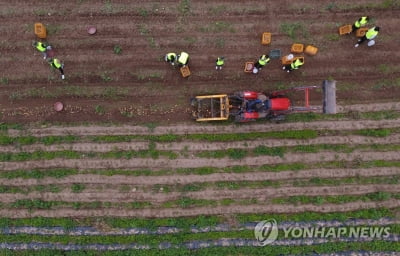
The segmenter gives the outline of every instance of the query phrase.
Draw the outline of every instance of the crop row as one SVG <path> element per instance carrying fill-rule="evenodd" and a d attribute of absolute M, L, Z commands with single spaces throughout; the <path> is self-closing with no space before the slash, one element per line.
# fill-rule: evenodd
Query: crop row
<path fill-rule="evenodd" d="M 222 168 L 212 167 L 186 168 L 166 169 L 156 170 L 144 169 L 122 170 L 124 169 L 84 170 L 69 168 L 45 169 L 34 169 L 6 171 L 0 171 L 0 178 L 11 179 L 21 178 L 26 179 L 42 179 L 48 177 L 57 178 L 59 179 L 74 175 L 83 174 L 92 174 L 108 176 L 120 175 L 131 176 L 151 176 L 194 175 L 208 175 L 216 173 L 237 173 L 260 172 L 271 172 L 294 171 L 299 171 L 309 169 L 326 168 L 330 169 L 335 168 L 354 169 L 380 167 L 400 167 L 400 161 L 395 161 L 376 160 L 372 161 L 353 161 L 349 162 L 345 161 L 333 161 L 310 163 L 300 162 L 284 164 L 269 164 L 258 166 L 234 166 Z"/>
<path fill-rule="evenodd" d="M 156 235 L 149 235 L 145 234 L 139 235 L 82 235 L 77 236 L 61 235 L 45 235 L 23 234 L 5 235 L 0 233 L 0 241 L 3 243 L 28 243 L 32 241 L 39 243 L 43 243 L 77 245 L 91 245 L 95 244 L 110 245 L 129 245 L 134 243 L 147 246 L 151 248 L 157 248 L 160 244 L 165 243 L 164 248 L 182 247 L 183 244 L 195 243 L 204 241 L 212 246 L 214 242 L 220 239 L 231 240 L 235 239 L 246 240 L 251 243 L 249 245 L 254 246 L 257 242 L 254 237 L 254 230 L 242 230 L 240 231 L 210 232 L 202 233 L 183 233 Z M 303 244 L 302 237 L 297 237 L 295 233 L 290 232 L 285 236 L 284 230 L 278 230 L 278 239 L 275 243 L 276 245 L 285 244 Z M 380 227 L 382 231 L 386 227 L 387 234 L 381 233 L 379 237 L 374 237 L 374 239 L 391 240 L 397 238 L 400 230 L 400 225 L 388 225 Z M 361 228 L 360 225 L 355 227 L 342 227 L 345 234 L 349 234 L 349 229 L 356 230 Z M 369 236 L 364 238 L 352 238 L 360 243 L 371 238 Z M 350 238 L 348 237 L 339 238 L 333 237 L 335 239 L 341 240 Z M 311 243 L 321 243 L 318 238 Z M 333 238 L 328 236 L 326 241 L 322 242 L 328 242 Z M 293 239 L 291 242 L 285 239 Z"/>
<path fill-rule="evenodd" d="M 215 241 L 199 241 L 189 242 L 178 247 L 166 250 L 162 248 L 170 248 L 171 244 L 167 243 L 160 244 L 157 248 L 151 248 L 145 245 L 132 244 L 126 245 L 103 245 L 99 244 L 87 245 L 66 245 L 43 243 L 33 243 L 21 244 L 9 243 L 0 244 L 4 248 L 11 248 L 19 250 L 28 248 L 32 250 L 33 248 L 42 249 L 50 249 L 46 252 L 56 253 L 52 255 L 123 255 L 137 255 L 142 252 L 145 255 L 215 255 L 283 255 L 296 253 L 296 255 L 301 255 L 313 253 L 319 255 L 322 253 L 335 253 L 343 251 L 360 250 L 367 250 L 370 252 L 397 252 L 400 250 L 396 246 L 395 238 L 388 241 L 377 240 L 361 242 L 354 239 L 341 239 L 334 243 L 325 240 L 319 241 L 306 240 L 302 243 L 290 240 L 286 243 L 272 246 L 259 247 L 254 240 L 240 239 L 222 239 Z M 28 255 L 23 252 L 18 252 L 22 254 L 11 254 L 14 255 Z M 31 254 L 34 255 L 51 255 L 43 253 L 41 254 Z M 63 250 L 62 254 L 58 254 L 58 250 Z M 107 251 L 102 254 L 97 251 Z M 13 251 L 4 251 L 9 253 Z M 70 253 L 65 251 L 73 251 Z"/>
<path fill-rule="evenodd" d="M 116 193 L 116 191 L 123 193 L 129 192 L 133 189 L 137 192 L 149 192 L 149 191 L 166 193 L 173 192 L 179 192 L 202 191 L 208 189 L 220 190 L 224 189 L 235 190 L 246 188 L 250 188 L 255 189 L 272 187 L 276 188 L 289 186 L 294 187 L 321 186 L 327 185 L 332 186 L 351 184 L 357 185 L 366 184 L 400 184 L 400 175 L 395 176 L 373 177 L 362 177 L 358 176 L 354 177 L 338 178 L 319 178 L 288 180 L 281 180 L 273 181 L 269 180 L 253 181 L 226 181 L 204 182 L 197 182 L 185 184 L 157 184 L 144 186 L 132 185 L 113 185 L 113 190 L 109 193 Z M 58 193 L 62 191 L 71 191 L 75 193 L 85 192 L 87 189 L 91 191 L 101 192 L 108 189 L 107 181 L 105 179 L 104 184 L 97 184 L 92 186 L 79 183 L 68 184 L 64 185 L 60 184 L 38 185 L 30 186 L 16 186 L 0 185 L 0 194 L 4 193 L 11 194 L 28 194 L 36 191 L 43 193 L 45 192 Z"/>
<path fill-rule="evenodd" d="M 396 151 L 400 150 L 400 145 L 396 144 L 368 144 L 362 145 L 334 144 L 320 144 L 316 145 L 303 145 L 280 147 L 268 147 L 263 145 L 250 149 L 228 148 L 224 150 L 201 151 L 195 154 L 199 158 L 221 158 L 228 157 L 232 159 L 240 159 L 251 156 L 262 156 L 262 155 L 283 157 L 287 153 L 317 153 L 323 151 L 350 153 L 356 150 L 371 151 Z M 144 158 L 158 159 L 160 157 L 166 157 L 170 159 L 175 159 L 180 156 L 185 157 L 188 152 L 178 152 L 161 150 L 157 150 L 154 145 L 150 145 L 149 149 L 145 150 L 123 150 L 104 152 L 83 152 L 70 150 L 52 151 L 44 151 L 22 152 L 14 153 L 6 152 L 0 153 L 0 162 L 15 161 L 42 160 L 51 160 L 56 158 L 71 159 L 83 159 L 87 158 L 110 159 L 121 159 Z"/>
<path fill-rule="evenodd" d="M 82 226 L 65 228 L 60 226 L 54 227 L 44 226 L 46 227 L 19 226 L 0 228 L 0 234 L 9 235 L 20 234 L 43 235 L 62 235 L 79 236 L 83 235 L 87 236 L 124 235 L 158 235 L 184 233 L 196 233 L 219 232 L 250 230 L 254 230 L 254 229 L 258 222 L 250 222 L 242 224 L 236 223 L 234 225 L 226 223 L 213 226 L 206 226 L 202 227 L 192 226 L 188 229 L 174 227 L 172 226 L 158 227 L 153 230 L 149 228 L 137 228 L 133 227 L 129 228 L 113 228 L 109 230 L 105 230 L 100 228 Z M 352 219 L 344 221 L 333 221 L 317 220 L 319 221 L 297 222 L 289 221 L 279 222 L 278 230 L 291 229 L 295 227 L 308 228 L 323 228 L 327 229 L 341 227 L 358 227 L 362 226 L 379 227 L 392 225 L 392 227 L 400 224 L 399 220 L 387 218 L 375 219 Z M 397 227 L 390 231 L 393 231 L 390 233 L 398 233 L 399 231 Z"/>
<path fill-rule="evenodd" d="M 314 212 L 290 213 L 284 214 L 260 213 L 246 214 L 224 215 L 185 217 L 163 218 L 128 218 L 110 217 L 88 218 L 47 218 L 43 217 L 29 218 L 0 218 L 0 228 L 28 226 L 41 227 L 61 227 L 66 229 L 70 229 L 82 226 L 97 226 L 97 225 L 114 228 L 143 228 L 152 230 L 156 230 L 160 227 L 166 226 L 179 228 L 185 231 L 190 231 L 192 227 L 202 228 L 212 226 L 223 225 L 227 223 L 237 223 L 237 225 L 243 225 L 250 222 L 256 222 L 269 219 L 275 219 L 278 223 L 283 222 L 299 222 L 326 221 L 339 221 L 344 222 L 350 219 L 366 219 L 377 220 L 383 218 L 395 218 L 400 208 L 387 209 L 389 208 L 377 208 L 375 209 L 367 209 L 345 212 L 318 213 Z"/>
<path fill-rule="evenodd" d="M 321 131 L 309 130 L 295 130 L 262 132 L 242 133 L 208 134 L 194 134 L 178 135 L 174 134 L 154 135 L 115 135 L 93 136 L 78 136 L 74 135 L 58 136 L 46 136 L 42 137 L 26 136 L 13 137 L 5 135 L 0 135 L 0 145 L 31 145 L 37 143 L 49 145 L 65 143 L 86 142 L 90 142 L 107 143 L 140 141 L 163 142 L 197 141 L 218 142 L 243 141 L 258 139 L 311 139 L 320 136 L 326 136 L 333 135 L 338 136 L 351 135 L 355 135 L 379 137 L 385 137 L 400 132 L 400 128 L 382 128 L 378 129 L 363 129 L 350 131 L 328 130 Z"/>
<path fill-rule="evenodd" d="M 311 255 L 315 254 L 320 255 L 326 254 L 342 256 L 355 255 L 359 256 L 359 252 L 367 251 L 368 253 L 361 256 L 370 255 L 375 252 L 377 253 L 384 252 L 390 255 L 396 255 L 400 250 L 396 242 L 377 240 L 363 243 L 357 242 L 336 242 L 313 245 L 293 246 L 275 246 L 253 247 L 219 247 L 199 249 L 195 250 L 182 248 L 178 249 L 158 250 L 145 250 L 142 255 L 151 256 L 178 256 L 191 255 L 196 256 L 227 255 L 231 256 L 235 255 L 239 256 L 244 255 L 262 256 L 269 255 L 304 255 L 306 254 Z M 74 251 L 52 250 L 27 250 L 17 251 L 4 249 L 0 251 L 1 255 L 9 256 L 13 255 L 18 256 L 125 256 L 140 255 L 141 251 L 135 250 L 119 250 L 100 252 L 93 250 L 80 250 Z"/>

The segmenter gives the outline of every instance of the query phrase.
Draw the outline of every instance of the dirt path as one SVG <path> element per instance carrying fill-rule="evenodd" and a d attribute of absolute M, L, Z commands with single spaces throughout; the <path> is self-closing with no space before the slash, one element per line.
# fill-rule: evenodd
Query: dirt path
<path fill-rule="evenodd" d="M 35 128 L 24 130 L 8 130 L 8 134 L 11 136 L 31 135 L 40 137 L 47 136 L 53 136 L 74 135 L 78 136 L 103 135 L 150 135 L 173 134 L 185 134 L 208 133 L 241 133 L 256 132 L 309 129 L 314 130 L 346 130 L 367 129 L 400 127 L 400 118 L 393 120 L 381 120 L 377 121 L 371 120 L 347 121 L 340 120 L 336 121 L 299 122 L 293 123 L 286 123 L 276 124 L 266 123 L 262 124 L 228 125 L 191 124 L 189 125 L 159 126 L 152 129 L 142 126 L 132 126 L 128 125 L 116 126 L 86 126 L 64 127 Z"/>
<path fill-rule="evenodd" d="M 363 209 L 386 208 L 390 209 L 400 207 L 400 200 L 391 199 L 386 201 L 376 202 L 364 202 L 360 201 L 356 202 L 340 204 L 328 204 L 320 206 L 309 204 L 294 206 L 296 205 L 277 205 L 273 204 L 263 205 L 247 205 L 241 206 L 235 205 L 229 206 L 201 207 L 184 209 L 180 208 L 162 209 L 144 209 L 136 210 L 114 209 L 93 209 L 78 210 L 63 208 L 52 210 L 39 210 L 33 211 L 22 209 L 0 209 L 0 216 L 10 218 L 21 218 L 44 217 L 100 217 L 104 216 L 125 217 L 166 218 L 184 216 L 194 216 L 205 215 L 251 213 L 288 213 L 311 212 L 319 212 L 323 213 L 332 212 L 345 212 Z"/>
<path fill-rule="evenodd" d="M 384 160 L 392 161 L 400 159 L 400 154 L 396 151 L 379 152 L 361 151 L 354 151 L 350 153 L 334 153 L 330 152 L 308 153 L 287 153 L 283 158 L 276 156 L 267 156 L 249 157 L 239 160 L 235 160 L 227 158 L 216 159 L 200 158 L 157 159 L 142 158 L 126 159 L 60 159 L 32 161 L 18 162 L 0 162 L 0 169 L 4 171 L 22 169 L 53 168 L 63 167 L 67 168 L 90 169 L 105 169 L 109 168 L 114 169 L 145 168 L 191 168 L 210 166 L 222 168 L 227 166 L 240 165 L 257 166 L 267 164 L 292 163 L 297 162 L 303 162 L 306 158 L 308 162 L 333 161 L 341 160 L 346 161 L 361 160 L 361 161 Z"/>
<path fill-rule="evenodd" d="M 128 193 L 120 193 L 114 190 L 91 193 L 86 192 L 78 193 L 67 192 L 53 193 L 46 193 L 34 192 L 27 194 L 16 194 L 0 193 L 0 201 L 4 203 L 9 203 L 25 199 L 39 199 L 47 201 L 82 202 L 138 202 L 136 201 L 152 202 L 158 204 L 169 201 L 178 200 L 183 196 L 195 199 L 219 200 L 226 199 L 256 199 L 259 201 L 268 201 L 273 198 L 304 195 L 305 196 L 322 196 L 345 195 L 360 195 L 377 192 L 383 192 L 396 193 L 400 192 L 400 185 L 376 184 L 370 184 L 368 185 L 344 185 L 331 187 L 327 186 L 305 187 L 286 187 L 274 188 L 252 189 L 226 190 L 218 190 L 208 189 L 195 192 L 179 193 L 181 192 L 159 193 L 134 192 Z"/>
<path fill-rule="evenodd" d="M 286 146 L 307 145 L 330 144 L 364 145 L 371 144 L 400 144 L 400 134 L 393 135 L 381 138 L 351 135 L 349 136 L 322 136 L 317 138 L 304 140 L 288 139 L 260 139 L 243 141 L 227 142 L 198 142 L 188 141 L 165 143 L 156 143 L 156 149 L 160 150 L 187 151 L 224 150 L 230 148 L 242 148 L 240 149 L 254 148 L 260 146 L 277 147 Z M 4 146 L 0 147 L 0 152 L 22 152 L 45 151 L 55 151 L 70 150 L 84 152 L 107 152 L 119 150 L 127 151 L 130 150 L 144 150 L 148 149 L 150 143 L 138 141 L 132 142 L 110 143 L 74 143 L 50 145 L 37 144 L 22 146 Z"/>

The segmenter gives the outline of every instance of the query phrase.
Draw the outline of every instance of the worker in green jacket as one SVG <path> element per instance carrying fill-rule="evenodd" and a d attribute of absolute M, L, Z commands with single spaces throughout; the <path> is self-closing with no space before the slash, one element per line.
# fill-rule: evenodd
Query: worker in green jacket
<path fill-rule="evenodd" d="M 270 60 L 269 55 L 262 55 L 255 63 L 254 67 L 258 69 L 259 70 L 263 69 L 261 68 L 263 67 L 270 62 Z"/>
<path fill-rule="evenodd" d="M 46 44 L 47 43 L 38 42 L 34 42 L 33 45 L 37 50 L 43 54 L 43 59 L 46 59 L 47 57 L 47 50 L 51 50 L 51 46 Z"/>
<path fill-rule="evenodd" d="M 189 61 L 189 54 L 185 52 L 181 52 L 177 57 L 178 57 L 178 64 L 180 67 L 184 66 L 183 67 L 187 65 Z"/>
<path fill-rule="evenodd" d="M 165 61 L 169 63 L 173 66 L 174 66 L 176 61 L 177 61 L 177 57 L 176 53 L 167 53 L 165 56 Z"/>
<path fill-rule="evenodd" d="M 352 31 L 354 31 L 367 24 L 369 20 L 369 17 L 368 16 L 364 16 L 362 17 L 355 22 L 352 26 Z"/>
<path fill-rule="evenodd" d="M 288 73 L 292 71 L 292 70 L 299 69 L 304 63 L 301 59 L 297 59 L 290 64 L 284 66 L 283 69 L 284 71 L 285 69 Z"/>
<path fill-rule="evenodd" d="M 380 30 L 380 27 L 376 26 L 368 30 L 365 35 L 361 38 L 359 39 L 357 44 L 355 44 L 355 47 L 357 47 L 366 40 L 372 41 L 378 34 Z"/>
<path fill-rule="evenodd" d="M 55 58 L 50 58 L 48 61 L 51 67 L 52 67 L 59 70 L 61 74 L 61 78 L 64 80 L 65 78 L 63 69 L 64 65 L 64 64 L 61 63 L 59 59 Z"/>
<path fill-rule="evenodd" d="M 221 70 L 223 65 L 224 65 L 224 57 L 222 56 L 223 57 L 218 57 L 216 61 L 216 70 Z"/>

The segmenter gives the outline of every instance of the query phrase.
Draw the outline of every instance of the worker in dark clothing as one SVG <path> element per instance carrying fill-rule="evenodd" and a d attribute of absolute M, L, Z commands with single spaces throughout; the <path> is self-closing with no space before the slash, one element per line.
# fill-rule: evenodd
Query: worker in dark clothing
<path fill-rule="evenodd" d="M 50 58 L 48 61 L 51 67 L 52 67 L 59 70 L 61 74 L 61 78 L 64 80 L 65 78 L 63 69 L 64 65 L 64 64 L 61 63 L 58 59 L 54 58 Z"/>
<path fill-rule="evenodd" d="M 174 66 L 176 61 L 177 61 L 177 55 L 174 53 L 169 53 L 165 55 L 165 61 L 169 63 Z"/>
<path fill-rule="evenodd" d="M 258 69 L 259 70 L 263 68 L 266 64 L 270 62 L 270 59 L 268 55 L 262 55 L 255 63 L 254 67 Z"/>
<path fill-rule="evenodd" d="M 355 44 L 355 47 L 357 47 L 366 40 L 372 41 L 370 40 L 372 40 L 378 35 L 380 28 L 381 27 L 374 27 L 370 29 L 369 29 L 363 37 L 359 39 L 357 44 Z"/>
<path fill-rule="evenodd" d="M 292 64 L 286 65 L 282 68 L 284 69 L 282 70 L 286 70 L 288 73 L 292 71 L 293 70 L 298 69 L 305 63 L 300 59 L 296 59 L 296 60 L 291 63 Z"/>
<path fill-rule="evenodd" d="M 43 54 L 43 59 L 46 59 L 47 57 L 47 50 L 51 50 L 51 46 L 46 44 L 47 43 L 38 42 L 34 42 L 33 45 L 37 50 Z"/>
<path fill-rule="evenodd" d="M 223 57 L 218 57 L 216 61 L 216 70 L 221 70 L 223 65 L 224 65 L 224 57 L 222 56 Z"/>
<path fill-rule="evenodd" d="M 368 16 L 364 16 L 362 17 L 355 22 L 352 26 L 352 31 L 354 31 L 367 24 L 369 20 L 369 17 Z"/>

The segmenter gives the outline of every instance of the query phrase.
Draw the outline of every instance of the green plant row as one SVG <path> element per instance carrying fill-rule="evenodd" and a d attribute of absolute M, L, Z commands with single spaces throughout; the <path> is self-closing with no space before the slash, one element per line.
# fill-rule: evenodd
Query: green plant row
<path fill-rule="evenodd" d="M 136 176 L 149 176 L 182 175 L 207 175 L 215 173 L 235 173 L 260 172 L 298 171 L 307 169 L 324 168 L 350 168 L 354 169 L 361 168 L 386 167 L 400 167 L 400 161 L 395 161 L 376 160 L 372 161 L 353 161 L 349 162 L 341 161 L 319 162 L 313 163 L 296 163 L 254 166 L 234 166 L 222 168 L 212 167 L 185 168 L 154 170 L 148 169 L 124 170 L 115 169 L 97 170 L 83 170 L 66 168 L 48 169 L 18 170 L 0 172 L 0 178 L 12 179 L 17 178 L 32 179 L 40 179 L 48 177 L 57 178 L 62 178 L 73 175 L 82 174 L 93 174 L 109 176 L 117 175 Z"/>
<path fill-rule="evenodd" d="M 84 235 L 80 236 L 58 235 L 47 235 L 25 234 L 13 234 L 12 236 L 8 235 L 0 234 L 0 240 L 4 243 L 28 243 L 32 241 L 44 243 L 76 244 L 78 245 L 101 244 L 109 245 L 112 244 L 126 244 L 135 243 L 148 245 L 154 248 L 163 242 L 168 242 L 174 245 L 180 245 L 186 242 L 195 241 L 216 240 L 224 238 L 251 239 L 255 239 L 253 230 L 246 229 L 239 231 L 209 232 L 200 233 L 182 232 L 171 234 L 166 234 L 160 235 L 161 234 L 122 235 Z M 391 230 L 388 232 L 392 235 L 398 234 L 400 225 L 384 225 Z M 278 240 L 286 239 L 283 230 L 279 230 L 278 236 Z M 294 238 L 290 232 L 288 235 L 288 239 Z M 347 230 L 350 227 L 346 227 Z"/>
<path fill-rule="evenodd" d="M 241 224 L 274 218 L 277 222 L 288 221 L 302 222 L 323 220 L 328 221 L 332 220 L 345 221 L 349 219 L 372 219 L 376 220 L 385 217 L 394 218 L 400 213 L 400 208 L 386 209 L 388 208 L 378 208 L 376 209 L 366 209 L 347 212 L 342 212 L 322 213 L 312 212 L 276 214 L 266 213 L 223 215 L 217 215 L 207 216 L 203 215 L 192 217 L 158 218 L 132 218 L 110 217 L 88 218 L 47 218 L 43 217 L 27 218 L 0 218 L 0 227 L 34 226 L 37 227 L 62 227 L 67 229 L 82 226 L 104 226 L 114 228 L 146 228 L 151 230 L 155 230 L 159 227 L 164 226 L 170 226 L 180 228 L 189 231 L 192 226 L 201 227 L 213 226 L 230 222 Z"/>
<path fill-rule="evenodd" d="M 350 153 L 355 150 L 359 150 L 390 151 L 396 151 L 400 150 L 400 145 L 394 144 L 385 144 L 359 145 L 353 146 L 346 144 L 320 144 L 316 145 L 302 145 L 282 147 L 269 147 L 262 145 L 252 149 L 243 149 L 229 148 L 224 150 L 202 151 L 196 154 L 197 157 L 204 158 L 221 158 L 228 157 L 232 159 L 241 159 L 250 156 L 258 156 L 263 155 L 283 157 L 285 153 L 291 152 L 296 153 L 317 153 L 321 151 L 329 151 L 346 153 Z M 56 151 L 44 151 L 22 152 L 15 153 L 7 152 L 0 153 L 0 162 L 13 161 L 44 160 L 49 160 L 57 158 L 72 159 L 97 158 L 104 159 L 117 158 L 115 159 L 150 158 L 156 159 L 162 156 L 172 159 L 176 159 L 179 155 L 179 153 L 172 151 L 155 150 L 155 146 L 150 145 L 148 150 L 136 150 L 100 152 L 88 152 L 84 153 L 77 151 L 68 150 Z"/>
<path fill-rule="evenodd" d="M 380 177 L 358 177 L 350 177 L 334 179 L 325 179 L 319 178 L 303 179 L 292 181 L 272 181 L 268 180 L 258 181 L 227 181 L 205 182 L 201 182 L 185 184 L 176 184 L 172 185 L 164 184 L 156 184 L 151 187 L 152 191 L 157 192 L 162 188 L 163 193 L 176 192 L 185 192 L 202 191 L 208 189 L 225 189 L 236 190 L 246 188 L 258 189 L 259 188 L 271 187 L 276 188 L 284 186 L 298 187 L 317 186 L 335 186 L 353 184 L 353 185 L 366 184 L 400 184 L 400 176 Z M 41 185 L 20 187 L 12 186 L 0 186 L 0 193 L 20 193 L 27 194 L 32 191 L 49 192 L 58 193 L 65 188 L 52 184 L 51 185 L 45 186 Z M 73 184 L 70 189 L 76 193 L 82 192 L 85 188 L 85 184 Z M 115 187 L 122 192 L 129 191 L 134 187 L 127 185 L 122 185 L 118 187 Z"/>
<path fill-rule="evenodd" d="M 77 136 L 73 135 L 61 136 L 47 136 L 43 137 L 27 136 L 13 137 L 4 135 L 0 135 L 0 145 L 30 145 L 35 143 L 39 143 L 47 145 L 66 143 L 83 142 L 81 141 L 107 143 L 118 142 L 129 142 L 138 140 L 156 142 L 175 142 L 187 140 L 215 142 L 223 142 L 249 140 L 270 138 L 279 139 L 310 139 L 315 138 L 322 134 L 325 136 L 330 135 L 348 135 L 353 134 L 365 136 L 382 137 L 386 137 L 393 133 L 400 133 L 400 128 L 382 128 L 380 129 L 365 129 L 350 131 L 344 131 L 328 130 L 324 131 L 304 130 L 295 130 L 279 131 L 263 132 L 241 133 L 211 134 L 195 134 L 177 135 L 173 134 L 155 135 L 113 135 L 91 136 Z"/>
<path fill-rule="evenodd" d="M 227 189 L 234 190 L 246 188 L 250 188 L 255 189 L 260 188 L 271 187 L 275 188 L 285 186 L 297 187 L 316 186 L 334 186 L 350 184 L 358 185 L 361 184 L 400 184 L 400 176 L 380 177 L 358 177 L 350 177 L 334 179 L 331 178 L 327 179 L 320 178 L 302 179 L 297 179 L 294 181 L 273 181 L 269 180 L 257 181 L 226 181 L 206 182 L 202 182 L 186 184 L 173 184 L 175 185 L 158 184 L 153 186 L 153 191 L 157 192 L 162 187 L 164 193 L 176 191 L 178 192 L 201 191 L 207 189 Z"/>
<path fill-rule="evenodd" d="M 356 145 L 354 146 L 346 144 L 318 144 L 314 145 L 301 145 L 281 147 L 269 147 L 262 145 L 257 147 L 253 149 L 237 149 L 229 148 L 224 150 L 202 151 L 196 154 L 197 157 L 206 158 L 221 158 L 228 157 L 232 159 L 240 159 L 251 156 L 258 156 L 263 155 L 274 156 L 278 156 L 282 158 L 286 153 L 317 153 L 321 151 L 331 151 L 345 153 L 350 153 L 356 150 L 363 150 L 386 151 L 396 151 L 400 150 L 400 145 L 394 144 L 383 144 L 361 145 Z"/>
<path fill-rule="evenodd" d="M 376 193 L 371 193 L 363 195 L 347 195 L 325 196 L 291 196 L 283 198 L 273 198 L 271 201 L 276 204 L 309 204 L 320 205 L 328 203 L 336 204 L 340 204 L 358 201 L 385 201 L 391 199 L 400 199 L 400 194 L 385 192 L 374 192 Z"/>
<path fill-rule="evenodd" d="M 396 119 L 400 118 L 400 111 L 390 110 L 388 111 L 366 112 L 356 112 L 340 113 L 333 115 L 329 115 L 310 112 L 311 113 L 297 113 L 291 114 L 286 116 L 286 122 L 308 122 L 328 120 L 338 120 L 342 119 L 361 120 L 387 120 Z"/>
<path fill-rule="evenodd" d="M 369 242 L 335 242 L 316 245 L 290 246 L 276 246 L 270 245 L 262 247 L 218 247 L 193 250 L 187 249 L 170 249 L 164 250 L 156 249 L 143 251 L 139 250 L 108 251 L 102 252 L 90 250 L 80 251 L 70 251 L 42 250 L 38 251 L 30 250 L 19 251 L 5 250 L 4 249 L 0 251 L 1 255 L 8 256 L 12 255 L 19 256 L 131 256 L 135 255 L 158 256 L 185 256 L 189 255 L 196 256 L 212 256 L 216 255 L 223 256 L 233 256 L 235 255 L 240 256 L 244 255 L 261 256 L 269 255 L 273 256 L 284 255 L 304 255 L 319 254 L 336 253 L 354 251 L 385 252 L 399 252 L 400 248 L 397 242 L 392 242 L 386 241 L 377 240 Z"/>
<path fill-rule="evenodd" d="M 162 156 L 167 157 L 170 159 L 175 159 L 179 156 L 177 153 L 170 151 L 162 151 L 151 149 L 146 150 L 142 150 L 116 151 L 112 151 L 104 153 L 100 152 L 92 152 L 84 153 L 76 151 L 69 150 L 57 151 L 38 151 L 30 152 L 8 153 L 0 153 L 0 162 L 11 161 L 17 161 L 40 160 L 49 160 L 57 158 L 72 159 L 97 158 L 105 159 L 112 158 L 123 159 L 140 158 L 151 158 L 156 159 Z"/>

